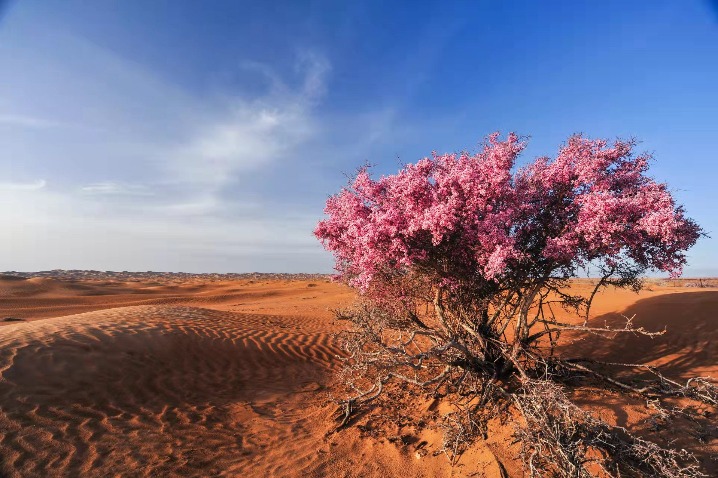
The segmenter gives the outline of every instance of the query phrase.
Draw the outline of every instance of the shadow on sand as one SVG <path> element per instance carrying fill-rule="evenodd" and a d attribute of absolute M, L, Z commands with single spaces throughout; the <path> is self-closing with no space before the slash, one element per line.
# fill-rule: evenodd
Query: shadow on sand
<path fill-rule="evenodd" d="M 688 378 L 697 374 L 718 374 L 718 291 L 703 291 L 699 292 L 673 293 L 640 300 L 623 311 L 602 315 L 591 320 L 592 324 L 596 326 L 610 325 L 619 327 L 625 323 L 624 317 L 634 317 L 633 322 L 636 327 L 643 327 L 651 332 L 666 329 L 666 333 L 654 338 L 630 334 L 620 334 L 610 339 L 599 339 L 594 336 L 584 338 L 564 348 L 563 352 L 565 356 L 582 356 L 604 361 L 628 363 L 650 363 L 659 367 L 665 375 L 677 378 Z"/>
<path fill-rule="evenodd" d="M 593 326 L 621 326 L 625 324 L 625 317 L 634 317 L 633 324 L 651 331 L 666 330 L 665 334 L 654 338 L 630 334 L 620 334 L 610 339 L 602 339 L 592 336 L 584 337 L 561 350 L 564 357 L 585 357 L 608 362 L 647 364 L 654 365 L 667 377 L 681 381 L 698 376 L 710 376 L 718 380 L 718 291 L 702 291 L 698 292 L 671 293 L 640 300 L 622 311 L 603 315 L 592 319 Z M 576 400 L 581 404 L 603 411 L 611 416 L 617 425 L 632 428 L 648 438 L 676 448 L 684 448 L 695 454 L 705 472 L 712 476 L 718 476 L 718 431 L 712 414 L 699 415 L 691 420 L 680 418 L 656 428 L 651 423 L 652 411 L 645 407 L 645 401 L 634 397 L 627 397 L 619 393 L 589 393 Z M 648 374 L 619 367 L 611 371 L 625 380 L 630 381 L 637 378 L 653 378 Z M 680 405 L 679 401 L 671 400 L 668 405 Z"/>

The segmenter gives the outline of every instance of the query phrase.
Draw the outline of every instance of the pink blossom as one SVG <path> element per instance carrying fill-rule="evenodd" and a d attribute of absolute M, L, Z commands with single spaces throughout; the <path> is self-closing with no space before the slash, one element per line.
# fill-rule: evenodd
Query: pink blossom
<path fill-rule="evenodd" d="M 499 281 L 512 271 L 523 270 L 549 275 L 557 270 L 572 271 L 589 263 L 621 264 L 627 261 L 643 270 L 652 269 L 678 275 L 685 263 L 685 251 L 693 245 L 701 234 L 700 228 L 676 205 L 666 186 L 646 177 L 650 156 L 633 154 L 634 142 L 594 140 L 572 135 L 554 159 L 540 158 L 515 172 L 511 172 L 525 144 L 513 132 L 503 141 L 494 132 L 477 154 L 436 154 L 404 167 L 397 174 L 374 180 L 364 167 L 347 187 L 327 201 L 325 212 L 327 217 L 318 224 L 315 234 L 334 255 L 339 278 L 366 292 L 376 278 L 421 268 L 448 284 L 463 280 Z"/>

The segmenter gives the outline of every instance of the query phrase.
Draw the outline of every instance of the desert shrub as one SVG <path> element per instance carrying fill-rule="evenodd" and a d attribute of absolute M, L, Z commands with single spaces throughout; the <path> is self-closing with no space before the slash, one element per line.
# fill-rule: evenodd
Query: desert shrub
<path fill-rule="evenodd" d="M 610 286 L 640 290 L 645 271 L 663 271 L 677 278 L 686 262 L 685 253 L 703 233 L 675 202 L 666 186 L 648 177 L 649 155 L 634 153 L 635 142 L 591 140 L 578 135 L 568 139 L 554 159 L 540 158 L 517 170 L 514 165 L 526 143 L 512 133 L 504 140 L 493 133 L 476 154 L 436 154 L 404 167 L 396 174 L 372 180 L 368 166 L 360 169 L 347 186 L 327 201 L 324 218 L 314 232 L 336 259 L 337 279 L 359 290 L 359 301 L 351 308 L 337 313 L 354 324 L 342 339 L 347 354 L 341 378 L 350 393 L 342 405 L 341 427 L 385 393 L 389 385 L 398 383 L 445 397 L 474 397 L 472 408 L 447 420 L 447 441 L 456 452 L 480 434 L 488 413 L 507 413 L 518 410 L 523 418 L 515 436 L 523 441 L 522 457 L 527 470 L 534 476 L 589 476 L 596 470 L 643 472 L 652 476 L 701 476 L 689 456 L 663 448 L 607 425 L 570 403 L 563 390 L 572 379 L 592 379 L 632 395 L 679 395 L 716 404 L 715 388 L 705 380 L 682 385 L 664 378 L 655 368 L 643 367 L 657 378 L 640 384 L 623 382 L 601 371 L 601 365 L 585 359 L 561 357 L 555 352 L 563 334 L 580 332 L 606 336 L 621 333 L 653 335 L 662 334 L 635 326 L 630 318 L 617 328 L 589 323 L 591 303 L 599 290 Z M 588 271 L 596 278 L 589 294 L 578 294 L 569 281 Z M 555 312 L 564 308 L 579 320 L 560 320 Z"/>

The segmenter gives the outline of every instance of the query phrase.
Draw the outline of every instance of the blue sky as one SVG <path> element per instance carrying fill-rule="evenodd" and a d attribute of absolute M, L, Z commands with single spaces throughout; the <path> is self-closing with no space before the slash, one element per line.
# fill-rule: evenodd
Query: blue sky
<path fill-rule="evenodd" d="M 208 272 L 282 271 L 329 272 L 333 263 L 311 234 L 327 196 L 337 191 L 361 162 L 374 163 L 378 174 L 389 173 L 430 153 L 474 148 L 484 136 L 498 129 L 532 137 L 522 161 L 553 153 L 570 134 L 580 131 L 591 137 L 637 137 L 641 149 L 654 152 L 653 177 L 669 183 L 680 203 L 715 238 L 702 240 L 691 252 L 687 275 L 718 275 L 717 152 L 718 130 L 718 6 L 708 1 L 597 2 L 471 1 L 464 2 L 216 1 L 78 1 L 48 2 L 25 0 L 5 3 L 0 18 L 0 236 L 1 270 L 34 270 L 58 268 Z"/>

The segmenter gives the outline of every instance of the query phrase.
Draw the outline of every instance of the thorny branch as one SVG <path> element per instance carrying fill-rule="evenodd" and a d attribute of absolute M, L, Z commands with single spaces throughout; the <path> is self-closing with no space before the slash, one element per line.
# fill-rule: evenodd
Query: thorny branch
<path fill-rule="evenodd" d="M 645 364 L 603 362 L 589 358 L 567 358 L 556 356 L 554 351 L 562 332 L 585 333 L 609 338 L 619 334 L 635 334 L 653 338 L 665 334 L 665 330 L 653 331 L 634 325 L 635 317 L 625 317 L 621 325 L 594 325 L 588 320 L 569 321 L 557 319 L 553 305 L 587 313 L 597 289 L 585 300 L 567 293 L 555 299 L 559 280 L 548 278 L 543 288 L 535 287 L 527 294 L 504 292 L 492 301 L 472 304 L 442 288 L 423 294 L 431 308 L 416 303 L 405 310 L 387 309 L 369 301 L 360 302 L 352 308 L 338 312 L 338 316 L 352 323 L 355 327 L 344 335 L 345 367 L 340 376 L 351 394 L 341 402 L 337 428 L 347 427 L 361 410 L 367 410 L 393 385 L 409 385 L 438 397 L 446 397 L 458 411 L 444 417 L 445 440 L 443 450 L 452 463 L 473 440 L 486 433 L 486 421 L 500 409 L 513 408 L 522 416 L 516 434 L 522 445 L 521 457 L 531 476 L 555 475 L 569 477 L 595 476 L 596 469 L 612 477 L 619 472 L 667 477 L 702 476 L 694 457 L 684 451 L 675 451 L 631 434 L 628 430 L 608 425 L 571 403 L 560 384 L 570 379 L 590 379 L 625 393 L 645 397 L 664 419 L 688 414 L 684 409 L 670 409 L 660 405 L 660 398 L 682 397 L 712 406 L 718 405 L 718 389 L 708 377 L 697 377 L 682 383 L 667 377 L 658 368 Z M 617 367 L 643 372 L 650 377 L 639 382 L 621 380 L 605 370 Z M 598 282 L 604 285 L 610 281 L 605 277 Z"/>

